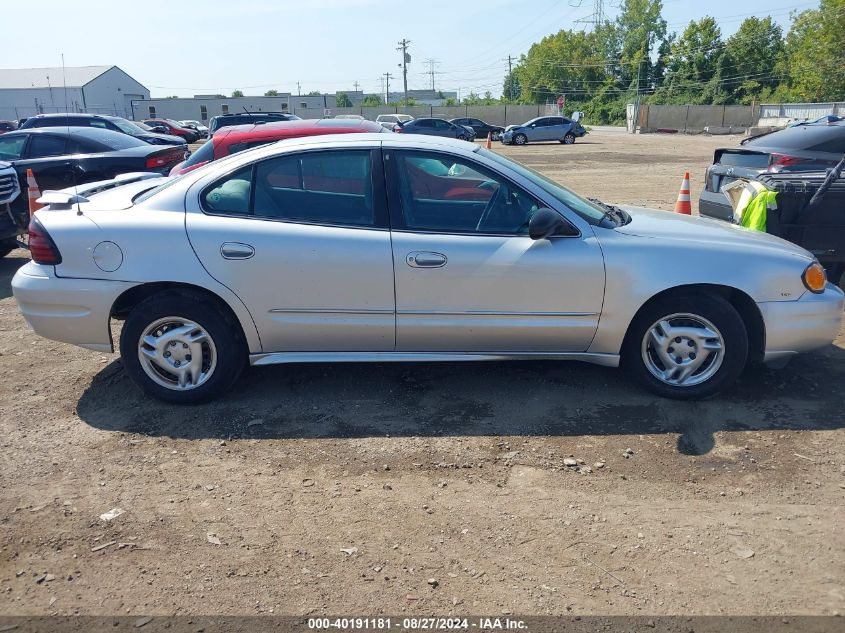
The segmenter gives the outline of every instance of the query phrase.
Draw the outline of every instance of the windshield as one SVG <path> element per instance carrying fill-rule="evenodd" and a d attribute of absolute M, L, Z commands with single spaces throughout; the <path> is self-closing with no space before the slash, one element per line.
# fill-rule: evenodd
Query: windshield
<path fill-rule="evenodd" d="M 506 158 L 492 151 L 480 147 L 477 153 L 517 172 L 537 185 L 554 197 L 591 224 L 599 224 L 607 215 L 601 207 L 587 200 L 565 187 L 543 175 L 515 161 Z"/>
<path fill-rule="evenodd" d="M 146 131 L 138 125 L 124 119 L 116 118 L 111 120 L 121 131 L 127 134 L 134 135 L 139 133 L 143 133 Z"/>

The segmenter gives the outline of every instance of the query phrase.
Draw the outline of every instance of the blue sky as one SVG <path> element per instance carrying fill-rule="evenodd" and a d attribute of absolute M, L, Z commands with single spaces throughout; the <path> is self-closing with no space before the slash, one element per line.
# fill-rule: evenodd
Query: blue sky
<path fill-rule="evenodd" d="M 355 80 L 365 92 L 381 91 L 380 74 L 392 73 L 391 91 L 401 88 L 400 56 L 395 47 L 402 37 L 410 40 L 409 88 L 430 88 L 427 59 L 437 60 L 435 82 L 437 89 L 500 93 L 509 54 L 517 56 L 527 51 L 531 43 L 562 28 L 580 27 L 574 21 L 592 13 L 592 0 L 430 0 L 412 5 L 396 0 L 302 0 L 295 3 L 282 0 L 177 0 L 159 3 L 131 3 L 120 0 L 38 0 L 38 20 L 4 31 L 0 67 L 60 66 L 62 52 L 67 65 L 116 64 L 151 89 L 153 96 L 242 91 L 247 94 L 262 94 L 269 89 L 296 93 L 299 80 L 302 92 L 352 90 Z M 683 0 L 664 0 L 664 16 L 671 30 L 680 31 L 689 20 L 709 15 L 717 17 L 725 35 L 733 33 L 745 17 L 770 15 L 787 29 L 790 11 L 814 8 L 818 2 L 775 0 L 710 0 L 706 3 Z M 607 2 L 605 11 L 615 16 L 617 2 Z"/>

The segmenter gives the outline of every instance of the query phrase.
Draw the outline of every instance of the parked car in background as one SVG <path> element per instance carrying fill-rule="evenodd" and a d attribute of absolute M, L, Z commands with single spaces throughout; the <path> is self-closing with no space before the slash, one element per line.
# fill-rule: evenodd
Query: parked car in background
<path fill-rule="evenodd" d="M 376 122 L 388 129 L 392 131 L 398 123 L 399 124 L 406 123 L 415 120 L 413 116 L 405 114 L 381 114 L 376 117 Z"/>
<path fill-rule="evenodd" d="M 337 115 L 333 118 L 340 119 L 365 120 L 365 117 L 361 116 L 362 115 L 350 114 L 343 114 L 341 115 Z"/>
<path fill-rule="evenodd" d="M 152 145 L 128 135 L 110 130 L 85 127 L 50 127 L 19 130 L 0 135 L 0 161 L 10 163 L 17 175 L 20 191 L 27 191 L 26 171 L 31 168 L 40 191 L 63 189 L 76 185 L 110 179 L 129 172 L 154 172 L 165 176 L 175 164 L 185 159 L 185 146 L 162 146 Z M 26 230 L 28 220 L 28 196 L 18 195 L 10 207 L 13 222 L 5 223 L 5 209 L 0 220 L 0 242 Z M 6 189 L 0 182 L 0 190 Z"/>
<path fill-rule="evenodd" d="M 19 197 L 21 190 L 18 175 L 11 163 L 0 160 L 0 210 L 12 209 L 8 206 Z M 25 217 L 18 221 L 15 214 L 4 212 L 0 214 L 0 257 L 4 257 L 18 246 L 16 239 L 19 233 L 23 230 L 21 225 L 25 223 Z"/>
<path fill-rule="evenodd" d="M 17 122 L 13 121 L 0 120 L 0 134 L 11 131 L 17 129 Z"/>
<path fill-rule="evenodd" d="M 202 124 L 201 122 L 193 120 L 183 120 L 178 122 L 184 127 L 195 130 L 199 135 L 200 138 L 203 139 L 208 137 L 208 127 Z"/>
<path fill-rule="evenodd" d="M 574 144 L 577 138 L 582 137 L 586 134 L 586 130 L 580 123 L 561 116 L 546 116 L 532 119 L 521 125 L 513 125 L 507 126 L 501 136 L 501 140 L 503 144 L 523 145 L 530 142 L 549 141 L 558 141 L 564 144 Z"/>
<path fill-rule="evenodd" d="M 199 133 L 195 130 L 181 126 L 179 122 L 169 119 L 147 119 L 142 122 L 153 128 L 162 128 L 166 130 L 168 134 L 182 138 L 188 144 L 196 142 L 199 138 Z"/>
<path fill-rule="evenodd" d="M 845 156 L 845 121 L 830 123 L 811 123 L 792 126 L 782 130 L 744 139 L 738 147 L 718 148 L 714 154 L 713 164 L 706 170 L 704 188 L 699 199 L 699 211 L 701 215 L 727 220 L 733 217 L 732 205 L 726 195 L 721 192 L 721 188 L 741 178 L 752 178 L 767 172 L 773 173 L 822 170 L 835 165 Z"/>
<path fill-rule="evenodd" d="M 470 140 L 474 138 L 474 134 L 472 130 L 439 118 L 420 118 L 404 123 L 399 123 L 394 127 L 393 131 L 398 133 L 409 134 L 418 134 L 451 138 L 462 140 Z"/>
<path fill-rule="evenodd" d="M 212 117 L 209 122 L 209 135 L 214 134 L 218 129 L 229 126 L 285 121 L 301 120 L 299 116 L 284 112 L 240 112 L 236 113 L 225 114 Z"/>
<path fill-rule="evenodd" d="M 218 397 L 234 384 L 245 366 L 275 363 L 567 359 L 624 367 L 635 382 L 665 398 L 703 399 L 732 384 L 749 363 L 783 361 L 801 352 L 829 345 L 839 332 L 845 300 L 842 291 L 828 283 L 813 255 L 783 240 L 723 223 L 661 211 L 618 207 L 588 200 L 512 160 L 478 146 L 441 138 L 377 133 L 294 139 L 249 150 L 177 178 L 120 184 L 71 205 L 75 191 L 52 193 L 50 209 L 36 214 L 31 225 L 31 261 L 19 269 L 10 284 L 21 313 L 37 335 L 103 352 L 113 350 L 110 320 L 123 320 L 119 347 L 125 372 L 149 395 L 172 403 L 194 404 Z"/>
<path fill-rule="evenodd" d="M 129 135 L 151 144 L 158 145 L 165 145 L 182 146 L 187 150 L 186 140 L 179 136 L 155 133 L 150 129 L 145 129 L 138 124 L 120 117 L 96 114 L 76 113 L 43 114 L 28 118 L 19 129 L 25 129 L 55 127 L 87 127 L 105 129 Z"/>
<path fill-rule="evenodd" d="M 249 125 L 229 126 L 220 129 L 187 160 L 173 167 L 170 176 L 183 174 L 213 161 L 241 151 L 285 139 L 319 135 L 376 132 L 390 132 L 374 122 L 363 120 L 334 119 L 284 121 Z"/>
<path fill-rule="evenodd" d="M 493 140 L 499 140 L 501 134 L 504 130 L 504 127 L 491 125 L 478 118 L 468 117 L 459 117 L 449 121 L 458 125 L 467 126 L 473 129 L 478 138 L 486 139 L 490 133 Z"/>

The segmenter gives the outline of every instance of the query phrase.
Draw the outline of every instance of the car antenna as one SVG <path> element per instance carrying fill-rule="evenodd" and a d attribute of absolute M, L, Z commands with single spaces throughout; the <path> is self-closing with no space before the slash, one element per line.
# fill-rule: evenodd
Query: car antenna
<path fill-rule="evenodd" d="M 61 53 L 62 64 L 63 84 L 64 98 L 65 112 L 67 124 L 66 128 L 67 130 L 67 134 L 66 143 L 70 144 L 70 123 L 68 115 L 67 87 L 66 80 L 66 74 L 64 52 Z M 73 180 L 74 194 L 78 195 L 78 186 L 76 169 L 71 165 L 72 176 Z M 82 211 L 77 206 L 77 215 L 82 215 Z M 67 153 L 68 149 L 67 144 L 65 150 Z"/>
<path fill-rule="evenodd" d="M 254 118 L 253 114 L 247 110 L 245 106 L 242 105 L 242 108 L 246 114 L 250 117 L 250 120 L 253 120 Z"/>

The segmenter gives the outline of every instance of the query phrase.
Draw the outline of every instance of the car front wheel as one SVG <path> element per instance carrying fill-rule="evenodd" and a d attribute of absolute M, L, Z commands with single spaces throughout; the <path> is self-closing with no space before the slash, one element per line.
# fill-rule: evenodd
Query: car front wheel
<path fill-rule="evenodd" d="M 513 142 L 517 145 L 525 145 L 527 142 L 527 137 L 525 134 L 519 133 L 520 134 L 516 134 L 513 138 Z"/>
<path fill-rule="evenodd" d="M 123 361 L 130 376 L 147 394 L 163 401 L 178 404 L 197 404 L 214 399 L 234 384 L 245 365 L 246 353 L 236 329 L 213 303 L 204 299 L 173 292 L 165 292 L 142 301 L 130 313 L 121 332 L 120 350 Z"/>
<path fill-rule="evenodd" d="M 715 294 L 684 294 L 668 295 L 657 300 L 640 312 L 630 327 L 623 347 L 622 362 L 631 377 L 650 391 L 663 397 L 679 399 L 698 399 L 708 397 L 735 381 L 745 367 L 749 352 L 748 334 L 741 316 L 727 300 Z"/>

